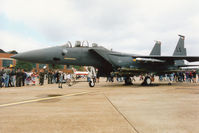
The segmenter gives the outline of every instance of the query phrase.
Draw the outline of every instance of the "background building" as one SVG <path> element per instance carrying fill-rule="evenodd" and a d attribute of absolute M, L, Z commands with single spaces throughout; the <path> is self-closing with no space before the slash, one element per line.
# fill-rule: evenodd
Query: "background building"
<path fill-rule="evenodd" d="M 15 51 L 6 52 L 1 49 L 0 50 L 0 69 L 8 67 L 10 67 L 10 65 L 14 65 L 15 67 L 16 63 L 16 60 L 11 58 L 9 58 L 15 54 L 17 54 L 17 52 Z"/>

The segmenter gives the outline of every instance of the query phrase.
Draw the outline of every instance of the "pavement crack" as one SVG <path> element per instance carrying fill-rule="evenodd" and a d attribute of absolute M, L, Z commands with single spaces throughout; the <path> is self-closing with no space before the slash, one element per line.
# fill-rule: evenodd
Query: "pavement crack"
<path fill-rule="evenodd" d="M 111 101 L 104 93 L 103 94 L 106 99 L 118 113 L 125 119 L 125 122 L 126 120 L 128 124 L 133 128 L 136 133 L 140 133 L 132 123 L 128 120 L 126 116 L 122 113 L 121 112 Z"/>

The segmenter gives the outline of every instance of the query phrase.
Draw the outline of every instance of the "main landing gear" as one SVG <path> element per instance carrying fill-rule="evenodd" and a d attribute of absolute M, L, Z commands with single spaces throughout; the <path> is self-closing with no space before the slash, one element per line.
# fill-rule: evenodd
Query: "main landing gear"
<path fill-rule="evenodd" d="M 143 85 L 147 86 L 151 85 L 152 81 L 151 77 L 150 76 L 146 76 L 142 84 Z"/>
<path fill-rule="evenodd" d="M 153 80 L 154 77 L 152 76 L 146 75 L 148 76 L 145 76 L 144 80 L 141 85 L 148 86 L 152 84 Z M 132 81 L 131 77 L 125 77 L 125 85 L 132 85 L 133 84 Z"/>
<path fill-rule="evenodd" d="M 132 81 L 130 77 L 126 77 L 125 80 L 125 85 L 132 85 Z"/>

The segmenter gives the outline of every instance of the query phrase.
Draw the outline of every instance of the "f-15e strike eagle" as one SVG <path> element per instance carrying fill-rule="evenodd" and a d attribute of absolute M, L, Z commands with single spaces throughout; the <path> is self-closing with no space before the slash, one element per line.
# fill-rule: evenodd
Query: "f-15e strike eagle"
<path fill-rule="evenodd" d="M 130 77 L 142 74 L 154 74 L 158 75 L 163 74 L 175 72 L 179 71 L 179 67 L 186 67 L 184 60 L 191 62 L 199 61 L 199 56 L 187 56 L 186 48 L 184 48 L 184 42 L 185 36 L 179 35 L 180 37 L 178 43 L 174 52 L 172 56 L 161 56 L 161 50 L 160 52 L 161 44 L 158 40 L 152 50 L 150 55 L 143 55 L 129 54 L 118 52 L 113 51 L 97 45 L 98 44 L 93 43 L 91 48 L 87 44 L 85 47 L 84 43 L 77 41 L 73 48 L 70 42 L 62 46 L 58 46 L 47 48 L 20 53 L 12 57 L 19 60 L 32 62 L 36 63 L 51 64 L 75 65 L 84 66 L 92 66 L 98 69 L 98 73 L 100 77 L 109 76 L 112 72 L 117 76 L 125 77 L 125 84 L 131 84 L 131 79 Z M 151 84 L 151 80 L 150 76 L 146 76 L 144 82 L 146 85 Z M 95 85 L 93 80 L 88 84 L 92 87 Z"/>

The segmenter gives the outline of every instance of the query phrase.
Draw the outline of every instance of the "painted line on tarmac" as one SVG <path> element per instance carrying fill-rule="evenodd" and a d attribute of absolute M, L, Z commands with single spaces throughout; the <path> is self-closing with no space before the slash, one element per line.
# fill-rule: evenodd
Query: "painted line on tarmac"
<path fill-rule="evenodd" d="M 52 99 L 64 97 L 68 97 L 80 95 L 85 94 L 92 93 L 94 92 L 80 92 L 76 93 L 68 94 L 64 95 L 51 97 L 40 98 L 38 99 L 27 100 L 18 102 L 11 103 L 3 104 L 0 105 L 0 109 L 2 107 L 6 107 L 11 106 L 23 104 L 32 103 L 40 101 L 43 101 Z"/>

